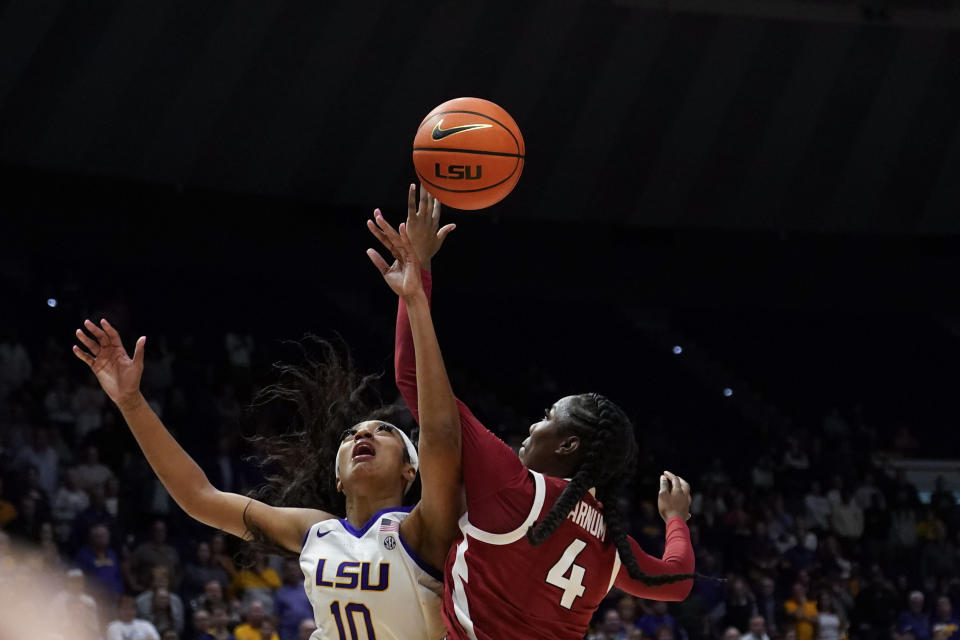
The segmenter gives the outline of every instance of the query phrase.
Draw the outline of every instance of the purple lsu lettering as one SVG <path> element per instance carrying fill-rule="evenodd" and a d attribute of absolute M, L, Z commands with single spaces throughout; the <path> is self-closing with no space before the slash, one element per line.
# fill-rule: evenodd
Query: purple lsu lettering
<path fill-rule="evenodd" d="M 324 578 L 326 559 L 318 559 L 316 574 L 316 586 L 350 590 L 357 589 L 364 591 L 385 591 L 389 585 L 389 563 L 384 562 L 379 563 L 378 578 L 376 583 L 371 582 L 371 562 L 345 561 L 340 563 L 333 578 L 328 580 Z"/>

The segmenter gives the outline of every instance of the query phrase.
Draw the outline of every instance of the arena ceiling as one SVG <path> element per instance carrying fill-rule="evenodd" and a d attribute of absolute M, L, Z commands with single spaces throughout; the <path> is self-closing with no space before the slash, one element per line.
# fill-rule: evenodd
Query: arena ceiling
<path fill-rule="evenodd" d="M 10 168 L 121 178 L 154 185 L 183 185 L 345 206 L 370 206 L 387 202 L 413 175 L 409 152 L 416 124 L 432 106 L 453 96 L 472 95 L 490 98 L 511 111 L 527 138 L 528 162 L 518 189 L 496 212 L 522 219 L 614 221 L 655 228 L 791 229 L 823 231 L 949 233 L 960 231 L 960 34 L 948 24 L 843 20 L 825 21 L 653 9 L 650 2 L 533 1 L 527 2 L 254 1 L 116 0 L 82 3 L 65 0 L 0 0 L 0 162 Z"/>

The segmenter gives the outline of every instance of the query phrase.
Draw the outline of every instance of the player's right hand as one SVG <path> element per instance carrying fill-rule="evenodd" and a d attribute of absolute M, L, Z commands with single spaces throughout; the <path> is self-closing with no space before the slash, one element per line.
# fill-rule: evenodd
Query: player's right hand
<path fill-rule="evenodd" d="M 660 514 L 665 522 L 674 517 L 680 517 L 685 521 L 689 519 L 691 502 L 690 485 L 683 479 L 668 471 L 664 471 L 660 478 L 660 489 L 658 497 L 658 506 Z"/>
<path fill-rule="evenodd" d="M 117 332 L 107 320 L 103 319 L 99 326 L 88 319 L 83 323 L 90 335 L 78 328 L 75 336 L 86 349 L 73 345 L 73 353 L 90 367 L 101 386 L 111 400 L 123 411 L 136 407 L 144 399 L 140 393 L 140 382 L 144 366 L 144 357 L 145 337 L 140 337 L 137 341 L 132 359 L 127 353 Z"/>
<path fill-rule="evenodd" d="M 448 224 L 441 228 L 439 226 L 441 203 L 421 185 L 419 195 L 419 204 L 417 198 L 416 185 L 411 184 L 408 192 L 406 230 L 412 246 L 421 264 L 429 270 L 431 259 L 439 250 L 447 236 L 456 228 L 456 224 Z"/>

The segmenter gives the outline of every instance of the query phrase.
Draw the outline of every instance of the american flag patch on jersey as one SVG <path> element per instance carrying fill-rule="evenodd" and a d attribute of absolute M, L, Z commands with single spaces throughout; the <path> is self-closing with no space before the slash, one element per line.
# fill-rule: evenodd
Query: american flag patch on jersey
<path fill-rule="evenodd" d="M 384 517 L 381 521 L 379 530 L 381 533 L 394 532 L 398 532 L 400 524 L 399 521 L 391 520 Z"/>

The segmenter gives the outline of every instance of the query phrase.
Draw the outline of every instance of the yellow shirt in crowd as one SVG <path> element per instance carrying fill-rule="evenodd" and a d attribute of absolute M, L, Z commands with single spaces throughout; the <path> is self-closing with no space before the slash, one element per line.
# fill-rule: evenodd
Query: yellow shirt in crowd
<path fill-rule="evenodd" d="M 253 628 L 249 623 L 243 623 L 235 628 L 233 634 L 236 640 L 264 640 L 262 632 L 258 629 Z M 277 633 L 273 633 L 267 640 L 279 640 Z"/>
<path fill-rule="evenodd" d="M 795 624 L 797 640 L 813 640 L 814 636 L 814 625 L 812 620 L 816 618 L 818 614 L 818 610 L 815 602 L 808 600 L 803 603 L 802 614 L 807 619 L 796 619 L 795 614 L 800 608 L 799 604 L 793 599 L 788 599 L 784 606 L 789 620 L 796 620 Z"/>

